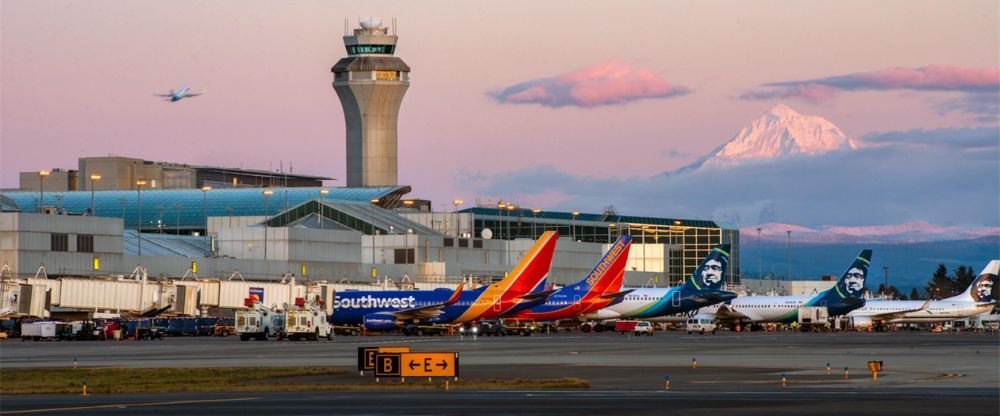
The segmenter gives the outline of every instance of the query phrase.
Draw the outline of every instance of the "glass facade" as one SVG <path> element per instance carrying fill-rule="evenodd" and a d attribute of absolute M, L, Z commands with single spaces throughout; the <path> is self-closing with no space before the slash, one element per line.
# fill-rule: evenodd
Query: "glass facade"
<path fill-rule="evenodd" d="M 395 45 L 347 45 L 347 52 L 349 55 L 368 54 L 385 54 L 390 55 L 394 53 Z"/>
<path fill-rule="evenodd" d="M 740 275 L 739 252 L 739 232 L 735 229 L 724 229 L 712 221 L 688 220 L 579 213 L 541 212 L 519 209 L 510 210 L 486 208 L 471 208 L 461 211 L 474 213 L 475 235 L 479 236 L 483 229 L 489 228 L 496 239 L 536 238 L 543 232 L 549 230 L 559 231 L 561 237 L 569 237 L 577 241 L 603 243 L 610 243 L 623 233 L 632 236 L 634 243 L 659 244 L 668 245 L 669 262 L 664 266 L 664 271 L 670 284 L 677 284 L 693 273 L 702 260 L 706 257 L 714 246 L 725 243 L 732 244 L 730 256 L 731 260 L 725 281 L 738 284 Z"/>

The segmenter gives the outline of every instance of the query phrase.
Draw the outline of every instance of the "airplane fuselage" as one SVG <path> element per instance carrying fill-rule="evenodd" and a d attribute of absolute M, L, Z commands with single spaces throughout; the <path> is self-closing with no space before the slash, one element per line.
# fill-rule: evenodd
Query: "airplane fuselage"
<path fill-rule="evenodd" d="M 932 301 L 924 308 L 925 301 L 916 300 L 912 301 L 868 300 L 864 307 L 854 310 L 846 315 L 851 318 L 860 317 L 867 317 L 876 322 L 893 323 L 928 323 L 948 321 L 967 318 L 988 312 L 993 308 L 993 304 L 985 304 L 967 301 L 944 299 L 946 300 Z M 896 316 L 882 317 L 878 315 L 895 314 L 905 311 L 911 311 Z"/>
<path fill-rule="evenodd" d="M 735 293 L 726 291 L 696 290 L 687 289 L 684 285 L 672 288 L 647 288 L 637 289 L 624 297 L 622 301 L 587 316 L 591 319 L 647 319 L 681 314 L 731 299 L 736 297 Z"/>

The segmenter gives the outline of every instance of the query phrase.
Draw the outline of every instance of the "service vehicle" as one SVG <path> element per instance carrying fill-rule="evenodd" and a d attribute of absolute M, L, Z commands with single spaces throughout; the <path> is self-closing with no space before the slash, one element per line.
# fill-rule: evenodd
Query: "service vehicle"
<path fill-rule="evenodd" d="M 403 333 L 408 336 L 413 335 L 419 336 L 428 335 L 435 335 L 442 336 L 449 332 L 449 327 L 445 325 L 435 325 L 415 323 L 409 323 L 411 324 L 406 324 L 401 327 Z"/>
<path fill-rule="evenodd" d="M 31 339 L 35 341 L 46 340 L 57 340 L 72 333 L 72 326 L 66 323 L 51 321 L 37 321 L 29 323 L 22 323 L 21 330 L 21 335 L 22 341 Z"/>
<path fill-rule="evenodd" d="M 620 334 L 623 334 L 631 332 L 635 335 L 639 335 L 643 334 L 652 335 L 654 329 L 651 322 L 647 321 L 627 320 L 616 320 L 614 330 Z"/>
<path fill-rule="evenodd" d="M 315 341 L 322 337 L 332 341 L 333 335 L 333 329 L 329 323 L 327 314 L 321 305 L 314 304 L 306 305 L 303 298 L 296 298 L 296 309 L 287 310 L 286 314 L 285 325 L 282 334 L 290 340 L 295 341 L 302 339 Z"/>
<path fill-rule="evenodd" d="M 257 302 L 247 299 L 245 303 L 248 307 L 244 309 L 237 310 L 235 314 L 236 325 L 236 331 L 242 341 L 246 341 L 252 338 L 259 340 L 266 340 L 274 336 L 280 337 L 285 325 L 285 313 L 278 311 L 264 306 Z"/>
<path fill-rule="evenodd" d="M 708 332 L 715 334 L 717 329 L 717 325 L 713 319 L 701 317 L 688 318 L 686 325 L 686 330 L 688 334 L 691 334 L 697 332 L 701 334 Z"/>

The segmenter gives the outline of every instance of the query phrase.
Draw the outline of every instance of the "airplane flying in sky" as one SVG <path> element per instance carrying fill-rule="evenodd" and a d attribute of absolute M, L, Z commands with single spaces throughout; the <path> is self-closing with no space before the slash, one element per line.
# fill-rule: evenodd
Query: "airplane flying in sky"
<path fill-rule="evenodd" d="M 189 85 L 186 84 L 175 90 L 171 90 L 168 94 L 154 94 L 155 96 L 164 97 L 166 101 L 175 102 L 179 101 L 185 98 L 195 97 L 203 94 L 207 91 L 195 92 L 191 92 Z"/>
<path fill-rule="evenodd" d="M 380 330 L 393 329 L 397 324 L 414 323 L 443 324 L 463 323 L 499 317 L 522 302 L 531 302 L 550 294 L 533 292 L 543 286 L 550 269 L 558 232 L 546 231 L 511 272 L 502 281 L 471 290 L 459 289 L 452 291 L 446 289 L 398 291 L 342 291 L 337 293 L 334 304 L 334 312 L 328 320 L 335 325 L 361 325 L 370 330 Z"/>
<path fill-rule="evenodd" d="M 628 236 L 621 236 L 608 250 L 588 275 L 578 282 L 566 286 L 555 291 L 545 299 L 523 303 L 504 315 L 505 318 L 531 319 L 538 321 L 553 321 L 573 318 L 588 313 L 594 312 L 621 299 L 631 291 L 621 291 L 627 259 L 632 239 Z"/>
<path fill-rule="evenodd" d="M 597 320 L 642 318 L 652 320 L 669 315 L 679 314 L 735 298 L 737 293 L 721 290 L 725 274 L 729 263 L 730 244 L 721 244 L 713 249 L 683 285 L 671 288 L 639 288 L 625 295 L 622 301 L 595 312 L 584 315 L 584 318 Z"/>
<path fill-rule="evenodd" d="M 946 299 L 921 301 L 917 300 L 900 301 L 896 300 L 868 300 L 864 306 L 847 314 L 854 326 L 867 327 L 876 324 L 909 323 L 932 323 L 962 319 L 978 315 L 989 311 L 997 305 L 1000 298 L 1000 285 L 997 278 L 1000 273 L 1000 260 L 991 260 L 985 268 L 963 293 Z"/>
<path fill-rule="evenodd" d="M 797 321 L 800 307 L 826 307 L 829 316 L 839 316 L 866 305 L 863 296 L 864 286 L 871 259 L 872 251 L 867 249 L 861 251 L 833 287 L 814 296 L 742 296 L 722 304 L 700 310 L 697 315 L 724 320 L 736 320 L 756 322 L 790 322 Z"/>

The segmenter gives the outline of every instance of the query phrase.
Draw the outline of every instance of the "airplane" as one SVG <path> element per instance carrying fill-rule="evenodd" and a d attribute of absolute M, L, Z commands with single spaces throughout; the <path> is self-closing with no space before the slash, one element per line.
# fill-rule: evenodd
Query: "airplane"
<path fill-rule="evenodd" d="M 581 280 L 554 291 L 548 297 L 532 302 L 527 302 L 517 306 L 503 316 L 505 318 L 528 319 L 538 321 L 555 321 L 568 319 L 596 311 L 623 299 L 630 291 L 621 291 L 625 269 L 632 238 L 628 236 L 621 236 L 608 250 L 591 271 Z"/>
<path fill-rule="evenodd" d="M 549 272 L 558 236 L 557 231 L 546 231 L 509 274 L 502 281 L 472 290 L 464 290 L 462 285 L 453 292 L 447 289 L 394 291 L 342 291 L 335 294 L 334 311 L 328 321 L 335 325 L 360 325 L 369 330 L 390 330 L 401 324 L 454 324 L 471 322 L 489 318 L 497 318 L 522 302 L 532 302 L 549 294 L 540 295 L 534 291 L 543 286 Z"/>
<path fill-rule="evenodd" d="M 941 300 L 910 300 L 906 301 L 892 300 L 868 300 L 864 307 L 852 311 L 846 315 L 855 327 L 869 327 L 876 324 L 915 323 L 934 323 L 967 318 L 988 312 L 995 307 L 1000 299 L 1000 285 L 997 280 L 1000 273 L 1000 260 L 991 260 L 978 276 L 963 293 Z"/>
<path fill-rule="evenodd" d="M 872 255 L 872 250 L 865 249 L 859 253 L 833 287 L 814 296 L 742 296 L 715 306 L 703 309 L 695 315 L 713 319 L 759 322 L 790 323 L 798 320 L 799 307 L 825 307 L 829 316 L 841 316 L 865 305 L 865 300 L 862 296 L 865 290 L 864 285 Z"/>
<path fill-rule="evenodd" d="M 168 94 L 154 94 L 154 96 L 165 97 L 166 101 L 175 102 L 179 101 L 185 98 L 193 97 L 201 95 L 205 93 L 206 91 L 197 92 L 197 93 L 189 91 L 190 86 L 186 84 L 175 90 L 171 90 Z"/>
<path fill-rule="evenodd" d="M 692 275 L 687 279 L 683 285 L 671 288 L 638 288 L 625 295 L 622 301 L 592 313 L 583 315 L 584 319 L 592 320 L 629 319 L 645 319 L 653 321 L 665 320 L 667 316 L 684 313 L 735 298 L 737 293 L 721 290 L 725 273 L 729 263 L 730 244 L 722 244 L 713 248 Z M 586 325 L 580 328 L 586 332 L 591 329 Z"/>

